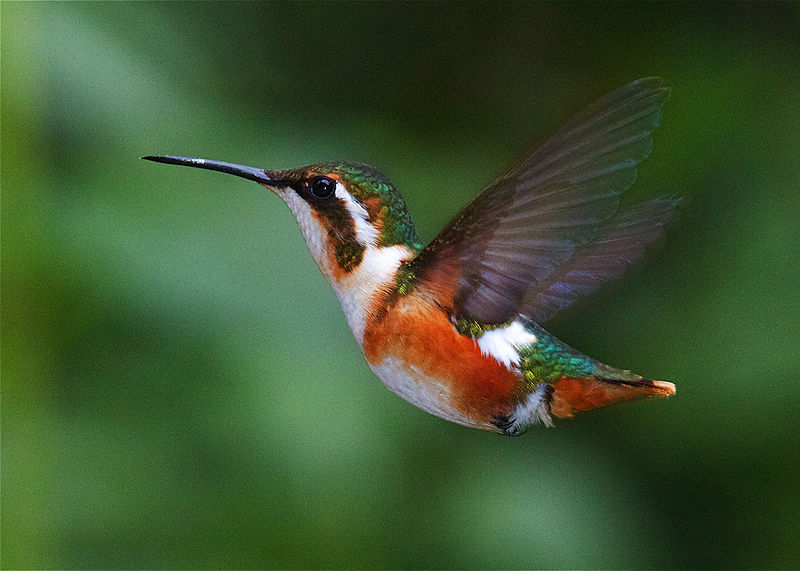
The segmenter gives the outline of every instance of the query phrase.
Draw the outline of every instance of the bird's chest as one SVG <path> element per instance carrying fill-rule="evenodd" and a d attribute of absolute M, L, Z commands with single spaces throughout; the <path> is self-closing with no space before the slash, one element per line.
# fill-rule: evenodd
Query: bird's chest
<path fill-rule="evenodd" d="M 424 304 L 410 297 L 397 303 L 378 319 L 370 321 L 365 328 L 363 343 L 365 355 L 373 371 L 389 389 L 421 409 L 451 421 L 470 426 L 495 430 L 494 421 L 509 414 L 519 400 L 520 374 L 491 357 L 483 354 L 475 341 L 458 333 L 452 325 L 444 312 L 436 306 Z"/>

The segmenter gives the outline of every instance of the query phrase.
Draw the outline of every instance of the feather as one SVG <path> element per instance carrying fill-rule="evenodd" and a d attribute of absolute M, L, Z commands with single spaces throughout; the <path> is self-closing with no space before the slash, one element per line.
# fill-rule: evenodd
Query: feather
<path fill-rule="evenodd" d="M 455 291 L 452 313 L 486 323 L 503 323 L 522 310 L 537 316 L 550 316 L 582 291 L 593 291 L 599 282 L 617 275 L 622 258 L 637 259 L 640 248 L 635 243 L 651 236 L 646 217 L 667 208 L 667 202 L 627 210 L 615 217 L 619 204 L 619 195 L 632 185 L 636 177 L 636 165 L 652 151 L 651 131 L 659 125 L 662 105 L 669 93 L 658 78 L 645 78 L 622 87 L 599 99 L 564 125 L 536 151 L 487 188 L 458 215 L 405 269 L 419 282 L 451 279 L 451 284 L 429 284 L 434 291 Z M 587 245 L 597 241 L 593 250 Z"/>

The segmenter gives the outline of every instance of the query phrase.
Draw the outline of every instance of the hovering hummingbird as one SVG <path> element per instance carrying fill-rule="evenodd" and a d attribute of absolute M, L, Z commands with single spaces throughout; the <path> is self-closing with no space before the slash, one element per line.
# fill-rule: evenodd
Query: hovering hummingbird
<path fill-rule="evenodd" d="M 658 78 L 644 78 L 610 92 L 574 117 L 531 155 L 493 183 L 468 205 L 427 245 L 418 237 L 402 196 L 382 173 L 358 162 L 326 162 L 288 170 L 266 170 L 220 161 L 167 155 L 142 157 L 152 161 L 214 170 L 255 181 L 281 198 L 294 214 L 315 261 L 336 292 L 349 324 L 372 370 L 390 390 L 421 409 L 458 424 L 515 436 L 536 422 L 552 426 L 551 414 L 560 418 L 622 400 L 675 394 L 673 383 L 653 380 L 599 362 L 564 344 L 539 325 L 580 296 L 594 291 L 602 282 L 618 276 L 658 238 L 680 199 L 667 196 L 620 207 L 618 196 L 634 183 L 637 164 L 652 151 L 651 133 L 660 123 L 661 107 L 669 92 Z"/>

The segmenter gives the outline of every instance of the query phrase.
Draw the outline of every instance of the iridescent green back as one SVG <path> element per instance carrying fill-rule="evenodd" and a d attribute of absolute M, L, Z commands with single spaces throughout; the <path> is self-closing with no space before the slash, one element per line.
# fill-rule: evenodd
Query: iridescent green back
<path fill-rule="evenodd" d="M 534 322 L 526 319 L 524 322 L 525 328 L 536 336 L 538 342 L 523 348 L 519 348 L 520 360 L 520 368 L 525 378 L 525 390 L 532 390 L 537 384 L 554 382 L 561 377 L 578 378 L 600 377 L 627 380 L 635 380 L 641 378 L 636 374 L 609 366 L 591 358 L 561 341 Z"/>

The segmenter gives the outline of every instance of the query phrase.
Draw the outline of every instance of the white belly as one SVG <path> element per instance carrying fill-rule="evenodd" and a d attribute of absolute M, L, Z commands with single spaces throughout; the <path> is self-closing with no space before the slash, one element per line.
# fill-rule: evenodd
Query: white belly
<path fill-rule="evenodd" d="M 385 359 L 379 364 L 370 366 L 375 375 L 393 392 L 416 407 L 439 417 L 462 425 L 496 431 L 496 427 L 475 420 L 462 414 L 449 404 L 451 392 L 448 386 L 426 376 L 413 365 L 407 365 L 397 358 L 390 356 Z"/>

